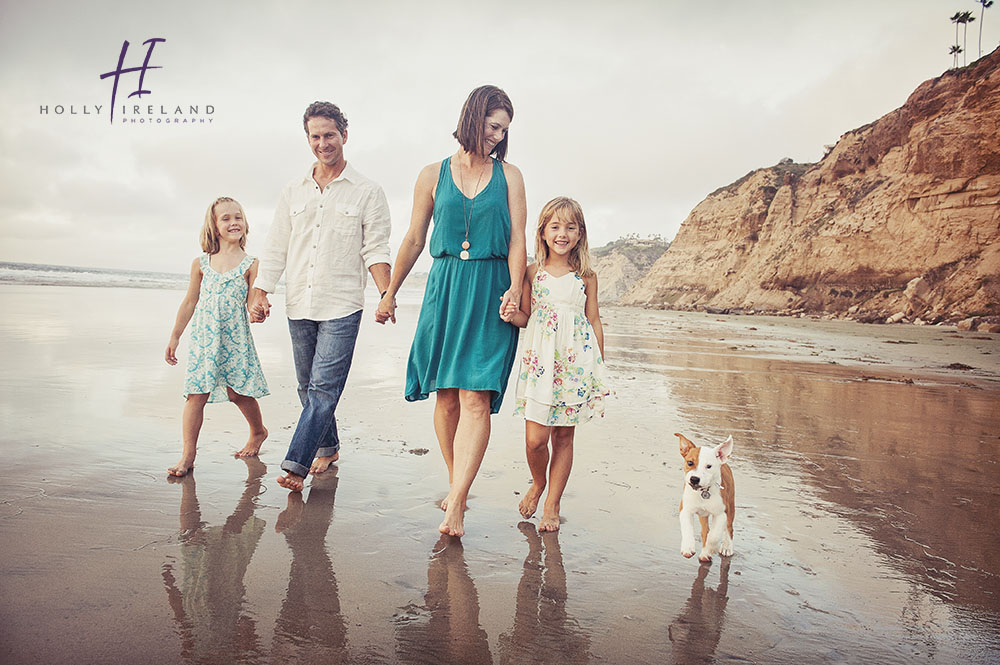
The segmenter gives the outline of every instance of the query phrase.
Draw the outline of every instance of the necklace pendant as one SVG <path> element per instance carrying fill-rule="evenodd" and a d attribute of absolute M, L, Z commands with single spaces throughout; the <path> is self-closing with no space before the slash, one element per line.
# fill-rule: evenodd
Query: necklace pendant
<path fill-rule="evenodd" d="M 467 250 L 470 248 L 470 244 L 468 240 L 464 240 L 462 244 L 462 249 Z"/>
<path fill-rule="evenodd" d="M 463 260 L 468 260 L 470 257 L 470 253 L 466 250 L 462 250 L 459 255 L 460 259 Z"/>
<path fill-rule="evenodd" d="M 709 489 L 704 489 L 701 493 L 701 497 L 706 500 L 711 498 L 711 494 Z"/>

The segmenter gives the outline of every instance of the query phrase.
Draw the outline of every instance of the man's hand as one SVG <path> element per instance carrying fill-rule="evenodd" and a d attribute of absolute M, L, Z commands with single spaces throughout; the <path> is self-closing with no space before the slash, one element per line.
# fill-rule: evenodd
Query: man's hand
<path fill-rule="evenodd" d="M 271 306 L 267 297 L 267 292 L 255 287 L 252 290 L 248 300 L 248 310 L 250 314 L 250 321 L 253 323 L 259 323 L 264 321 L 269 315 Z"/>
<path fill-rule="evenodd" d="M 396 322 L 395 314 L 396 304 L 394 296 L 387 293 L 379 302 L 375 315 L 376 321 L 380 324 L 385 324 L 388 320 L 395 324 Z"/>

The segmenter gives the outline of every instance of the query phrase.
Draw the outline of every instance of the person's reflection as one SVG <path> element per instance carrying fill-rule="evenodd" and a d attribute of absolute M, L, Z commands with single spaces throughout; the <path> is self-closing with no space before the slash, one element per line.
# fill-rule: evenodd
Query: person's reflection
<path fill-rule="evenodd" d="M 308 499 L 303 502 L 302 493 L 292 492 L 288 494 L 288 506 L 279 516 L 275 530 L 283 534 L 291 550 L 292 558 L 287 592 L 276 621 L 273 643 L 273 662 L 320 663 L 343 663 L 347 657 L 346 623 L 341 613 L 337 583 L 325 541 L 327 532 L 331 524 L 338 481 L 336 466 L 331 466 L 325 473 L 315 476 L 308 493 Z"/>
<path fill-rule="evenodd" d="M 672 645 L 672 662 L 676 665 L 693 665 L 699 663 L 710 663 L 715 661 L 714 655 L 721 637 L 727 604 L 729 558 L 721 557 L 720 580 L 716 589 L 706 588 L 705 580 L 712 567 L 709 563 L 700 565 L 689 599 L 681 612 L 669 626 L 668 634 Z"/>
<path fill-rule="evenodd" d="M 255 660 L 260 651 L 255 622 L 244 608 L 246 589 L 243 580 L 251 559 L 265 528 L 265 521 L 255 515 L 256 498 L 261 492 L 261 480 L 267 468 L 258 458 L 243 458 L 249 470 L 245 488 L 233 512 L 222 526 L 208 526 L 202 521 L 193 472 L 178 481 L 182 488 L 180 509 L 181 543 L 180 580 L 175 575 L 174 565 L 168 562 L 163 566 L 162 575 L 169 601 L 182 641 L 182 658 L 201 663 L 225 663 Z"/>
<path fill-rule="evenodd" d="M 589 641 L 574 619 L 567 615 L 565 606 L 567 597 L 565 572 L 557 532 L 538 533 L 531 522 L 523 521 L 518 527 L 527 539 L 529 550 L 524 561 L 522 576 L 518 587 L 514 623 L 512 629 L 500 637 L 499 659 L 501 664 L 538 663 L 562 663 L 567 665 L 590 662 Z"/>
<path fill-rule="evenodd" d="M 478 665 L 492 663 L 487 634 L 479 624 L 479 606 L 477 590 L 469 574 L 464 558 L 464 550 L 460 539 L 443 534 L 433 548 L 428 567 L 428 590 L 425 596 L 425 608 L 410 607 L 396 627 L 397 655 L 403 663 L 420 663 Z"/>

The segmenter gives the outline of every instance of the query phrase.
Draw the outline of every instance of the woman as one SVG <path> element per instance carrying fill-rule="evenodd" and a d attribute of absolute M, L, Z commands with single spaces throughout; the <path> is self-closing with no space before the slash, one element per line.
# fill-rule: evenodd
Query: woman
<path fill-rule="evenodd" d="M 425 167 L 417 178 L 410 226 L 397 256 L 390 286 L 379 303 L 376 319 L 381 323 L 395 319 L 395 296 L 423 249 L 432 216 L 435 222 L 429 245 L 433 260 L 408 362 L 405 397 L 409 401 L 421 400 L 436 391 L 434 427 L 449 474 L 450 493 L 440 506 L 446 513 L 438 531 L 453 536 L 464 536 L 464 515 L 467 497 L 489 443 L 491 414 L 498 412 L 516 353 L 517 329 L 499 314 L 508 302 L 518 303 L 526 262 L 525 236 L 526 208 L 523 178 L 518 168 L 504 162 L 513 110 L 508 95 L 494 85 L 474 89 L 463 106 L 455 136 L 461 146 L 453 156 Z"/>

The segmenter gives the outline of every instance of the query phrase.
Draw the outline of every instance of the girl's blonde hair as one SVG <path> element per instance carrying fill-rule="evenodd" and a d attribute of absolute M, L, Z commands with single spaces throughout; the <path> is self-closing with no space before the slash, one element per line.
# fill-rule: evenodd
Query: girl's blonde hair
<path fill-rule="evenodd" d="M 536 243 L 535 256 L 538 264 L 543 267 L 549 255 L 548 247 L 544 240 L 544 229 L 551 219 L 560 213 L 565 221 L 576 223 L 580 233 L 580 238 L 575 247 L 571 250 L 568 260 L 571 267 L 580 277 L 590 277 L 594 272 L 591 265 L 585 220 L 581 206 L 578 202 L 568 197 L 556 197 L 544 205 L 540 213 L 536 233 Z"/>
<path fill-rule="evenodd" d="M 240 245 L 241 249 L 245 249 L 246 239 L 249 232 L 249 227 L 246 215 L 241 205 L 233 198 L 222 196 L 213 201 L 208 208 L 205 218 L 205 222 L 201 231 L 200 239 L 201 247 L 205 252 L 211 255 L 220 251 L 220 242 L 217 227 L 215 209 L 219 203 L 228 202 L 232 202 L 237 206 L 246 226 L 244 234 L 240 241 Z"/>

